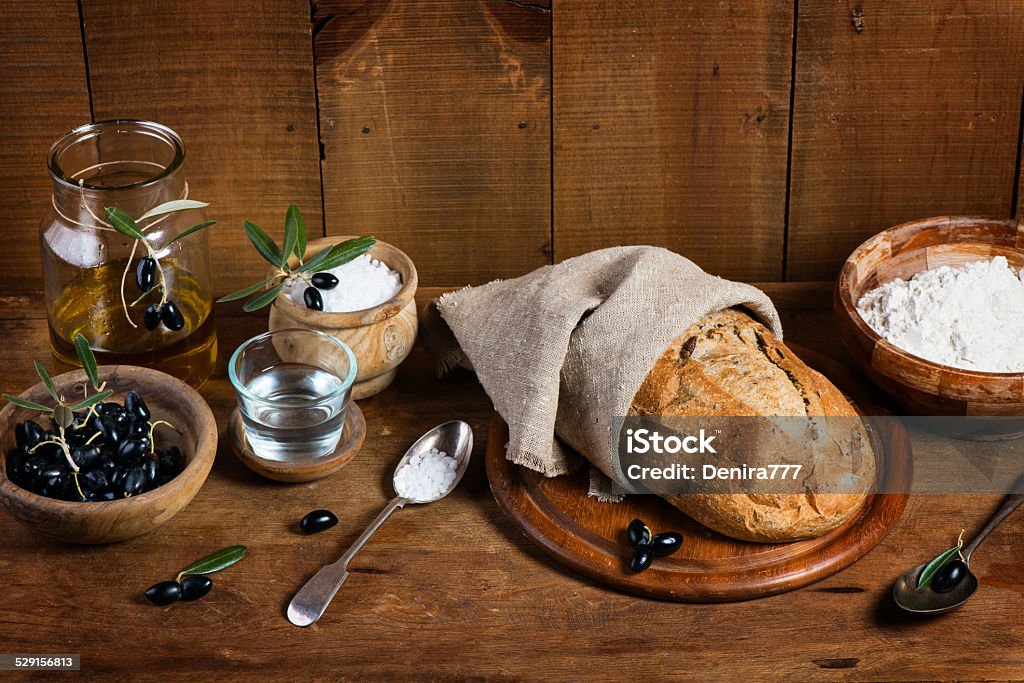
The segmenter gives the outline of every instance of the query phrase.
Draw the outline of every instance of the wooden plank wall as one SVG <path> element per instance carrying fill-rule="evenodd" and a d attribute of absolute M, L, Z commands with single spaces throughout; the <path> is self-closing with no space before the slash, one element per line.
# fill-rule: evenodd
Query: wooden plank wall
<path fill-rule="evenodd" d="M 373 233 L 412 254 L 425 284 L 454 287 L 522 273 L 543 264 L 612 244 L 654 243 L 678 250 L 719 275 L 750 280 L 829 279 L 858 241 L 897 221 L 951 212 L 1012 216 L 1019 210 L 1021 102 L 1024 85 L 1024 5 L 1015 0 L 888 2 L 881 0 L 788 0 L 679 3 L 668 0 L 445 0 L 169 0 L 163 3 L 49 0 L 31 3 L 0 0 L 0 196 L 9 246 L 0 253 L 0 292 L 22 287 L 39 273 L 35 231 L 48 199 L 45 153 L 52 140 L 79 123 L 116 116 L 156 118 L 181 132 L 186 142 L 193 195 L 213 202 L 218 290 L 233 289 L 264 270 L 240 230 L 247 217 L 278 235 L 287 202 L 299 202 L 313 230 L 334 234 Z"/>
<path fill-rule="evenodd" d="M 560 0 L 554 13 L 554 119 L 555 255 L 559 260 L 600 247 L 649 243 L 669 247 L 722 276 L 752 280 L 776 280 L 782 277 L 793 16 L 793 3 L 681 3 L 670 0 Z"/>
<path fill-rule="evenodd" d="M 406 250 L 417 265 L 422 282 L 481 283 L 494 278 L 515 276 L 549 262 L 551 249 L 550 124 L 550 10 L 545 6 L 503 2 L 439 2 L 435 0 L 406 0 L 391 2 L 322 1 L 316 8 L 316 50 L 323 160 L 324 202 L 329 234 L 373 234 Z"/>
<path fill-rule="evenodd" d="M 1024 85 L 1024 3 L 1014 0 L 966 3 L 947 0 L 919 2 L 800 0 L 798 29 L 787 275 L 790 279 L 831 279 L 840 263 L 861 241 L 883 228 L 917 218 L 948 214 L 1012 215 L 1016 181 L 1022 89 Z"/>
<path fill-rule="evenodd" d="M 41 283 L 38 239 L 36 235 L 39 223 L 50 202 L 51 184 L 46 170 L 47 152 L 53 141 L 65 132 L 90 120 L 89 94 L 85 85 L 86 72 L 83 57 L 78 7 L 75 0 L 43 0 L 27 3 L 16 0 L 1 0 L 0 5 L 0 136 L 0 209 L 5 225 L 3 247 L 0 251 L 0 293 L 25 281 Z"/>
<path fill-rule="evenodd" d="M 192 197 L 211 202 L 208 214 L 220 222 L 213 229 L 215 287 L 224 292 L 253 282 L 266 273 L 267 266 L 246 243 L 242 222 L 252 220 L 277 237 L 283 233 L 284 215 L 290 201 L 299 204 L 312 231 L 323 232 L 309 6 L 304 0 L 286 0 L 237 2 L 228 0 L 166 0 L 156 3 L 145 0 L 82 0 L 85 38 L 95 119 L 138 118 L 158 120 L 179 132 L 186 144 L 186 171 Z"/>

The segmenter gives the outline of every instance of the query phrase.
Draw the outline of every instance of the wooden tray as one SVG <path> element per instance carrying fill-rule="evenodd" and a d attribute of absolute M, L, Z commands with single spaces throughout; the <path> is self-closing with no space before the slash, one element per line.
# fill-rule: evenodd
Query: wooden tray
<path fill-rule="evenodd" d="M 883 539 L 902 514 L 907 494 L 871 495 L 858 516 L 844 526 L 823 537 L 786 544 L 756 544 L 731 539 L 703 527 L 656 496 L 628 496 L 619 504 L 600 503 L 588 496 L 588 471 L 551 479 L 507 461 L 504 453 L 508 438 L 508 427 L 496 413 L 490 425 L 485 457 L 488 481 L 499 506 L 527 537 L 558 562 L 596 581 L 629 592 L 668 600 L 698 602 L 725 602 L 762 597 L 800 588 L 835 573 L 855 562 Z M 683 548 L 671 557 L 657 559 L 647 571 L 634 575 L 627 566 L 631 552 L 625 539 L 625 528 L 634 517 L 644 519 L 654 532 L 673 530 L 683 533 Z M 913 470 L 910 442 L 897 420 L 885 420 L 878 436 L 876 456 L 879 467 L 897 491 L 909 491 Z M 797 355 L 825 374 L 841 389 L 856 400 L 863 414 L 880 415 L 886 412 L 872 402 L 862 380 L 841 364 L 801 348 Z"/>

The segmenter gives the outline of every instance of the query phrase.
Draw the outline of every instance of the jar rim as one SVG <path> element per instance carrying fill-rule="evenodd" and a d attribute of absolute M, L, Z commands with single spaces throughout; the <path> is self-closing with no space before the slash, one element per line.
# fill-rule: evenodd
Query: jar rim
<path fill-rule="evenodd" d="M 74 190 L 81 188 L 86 190 L 101 191 L 127 190 L 143 188 L 163 180 L 180 168 L 184 161 L 185 153 L 184 145 L 179 135 L 172 129 L 162 124 L 152 121 L 137 119 L 110 119 L 82 125 L 66 133 L 53 143 L 48 154 L 48 169 L 54 181 Z M 74 145 L 110 132 L 131 133 L 141 133 L 163 142 L 174 150 L 174 156 L 170 163 L 152 176 L 134 182 L 115 185 L 95 185 L 86 181 L 81 184 L 62 168 L 58 159 L 60 155 Z"/>

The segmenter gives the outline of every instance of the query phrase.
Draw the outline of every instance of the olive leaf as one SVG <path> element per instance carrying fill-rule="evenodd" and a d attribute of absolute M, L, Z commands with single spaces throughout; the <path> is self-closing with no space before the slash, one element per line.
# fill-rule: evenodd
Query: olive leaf
<path fill-rule="evenodd" d="M 50 376 L 43 366 L 38 361 L 34 361 L 35 368 L 38 375 L 46 388 L 55 401 L 60 401 L 60 396 L 57 391 Z"/>
<path fill-rule="evenodd" d="M 284 240 L 281 258 L 280 267 L 285 268 L 290 256 L 295 252 L 298 242 L 298 223 L 292 219 L 291 206 L 286 217 Z"/>
<path fill-rule="evenodd" d="M 63 404 L 59 404 L 54 409 L 54 419 L 58 426 L 65 429 L 73 425 L 75 417 L 71 408 Z"/>
<path fill-rule="evenodd" d="M 3 399 L 19 407 L 41 412 L 52 412 L 53 408 L 49 407 L 15 396 L 7 394 L 2 394 Z"/>
<path fill-rule="evenodd" d="M 165 244 L 165 247 L 170 245 L 193 233 L 211 226 L 217 222 L 215 221 L 204 221 L 180 233 Z"/>
<path fill-rule="evenodd" d="M 136 240 L 144 241 L 145 237 L 136 222 L 126 213 L 122 210 L 116 207 L 105 207 L 105 214 L 108 222 L 119 232 Z"/>
<path fill-rule="evenodd" d="M 193 563 L 179 572 L 176 578 L 178 580 L 187 575 L 208 574 L 223 570 L 243 559 L 247 551 L 247 547 L 243 545 L 234 545 L 215 552 Z"/>
<path fill-rule="evenodd" d="M 272 277 L 260 282 L 249 286 L 226 295 L 216 300 L 219 302 L 228 302 L 243 298 L 260 290 L 263 289 L 276 278 Z"/>
<path fill-rule="evenodd" d="M 74 340 L 77 355 L 90 381 L 94 388 L 99 388 L 99 382 L 97 364 L 95 357 L 90 347 L 87 339 L 81 333 L 77 333 Z"/>
<path fill-rule="evenodd" d="M 113 390 L 108 389 L 88 397 L 71 407 L 71 411 L 77 411 L 85 409 L 101 402 L 113 395 Z"/>
<path fill-rule="evenodd" d="M 934 558 L 925 566 L 918 577 L 917 584 L 917 589 L 923 589 L 929 586 L 937 573 L 946 565 L 955 559 L 960 553 L 962 546 L 962 541 L 955 546 L 945 551 Z"/>
<path fill-rule="evenodd" d="M 146 212 L 137 219 L 140 222 L 147 219 L 166 214 L 185 210 L 203 208 L 210 204 L 194 200 L 181 199 L 166 202 L 155 207 Z"/>
<path fill-rule="evenodd" d="M 243 306 L 243 310 L 247 312 L 252 312 L 264 307 L 273 302 L 284 286 L 283 282 L 275 285 L 263 293 L 247 301 Z"/>
<path fill-rule="evenodd" d="M 260 254 L 269 262 L 276 267 L 280 267 L 282 263 L 282 255 L 281 251 L 273 240 L 257 225 L 249 221 L 244 221 L 244 227 L 245 231 L 250 240 Z"/>
<path fill-rule="evenodd" d="M 295 255 L 300 261 L 304 259 L 307 245 L 307 234 L 302 214 L 296 204 L 290 204 L 286 213 L 286 223 L 285 221 L 286 233 L 293 229 L 297 237 L 293 251 Z M 286 250 L 286 253 L 291 253 Z"/>
<path fill-rule="evenodd" d="M 305 272 L 329 270 L 349 262 L 369 251 L 376 243 L 375 238 L 367 236 L 352 239 L 333 246 L 320 252 L 296 270 L 296 272 Z"/>

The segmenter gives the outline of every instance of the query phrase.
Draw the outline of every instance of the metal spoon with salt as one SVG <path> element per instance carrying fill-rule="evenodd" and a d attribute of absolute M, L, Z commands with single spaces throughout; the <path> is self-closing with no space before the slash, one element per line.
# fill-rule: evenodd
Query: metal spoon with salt
<path fill-rule="evenodd" d="M 459 483 L 469 463 L 473 442 L 472 430 L 468 424 L 462 421 L 452 421 L 440 425 L 427 432 L 410 447 L 396 466 L 393 481 L 397 494 L 397 474 L 414 456 L 429 453 L 433 447 L 456 459 L 457 467 L 454 480 L 441 495 L 428 500 L 414 499 L 396 495 L 369 526 L 338 560 L 321 568 L 294 596 L 287 609 L 287 618 L 292 624 L 304 627 L 315 623 L 322 615 L 341 586 L 348 576 L 347 566 L 355 555 L 394 512 L 408 504 L 424 504 L 437 501 L 449 494 Z"/>
<path fill-rule="evenodd" d="M 938 614 L 947 612 L 961 605 L 971 598 L 978 588 L 978 581 L 969 568 L 969 562 L 973 553 L 991 531 L 1024 502 L 1024 474 L 1016 480 L 1010 492 L 985 526 L 963 550 L 964 561 L 968 564 L 966 574 L 950 592 L 940 593 L 929 588 L 917 589 L 918 579 L 926 564 L 919 565 L 908 570 L 898 578 L 893 588 L 893 597 L 898 606 L 909 612 L 921 614 Z"/>

